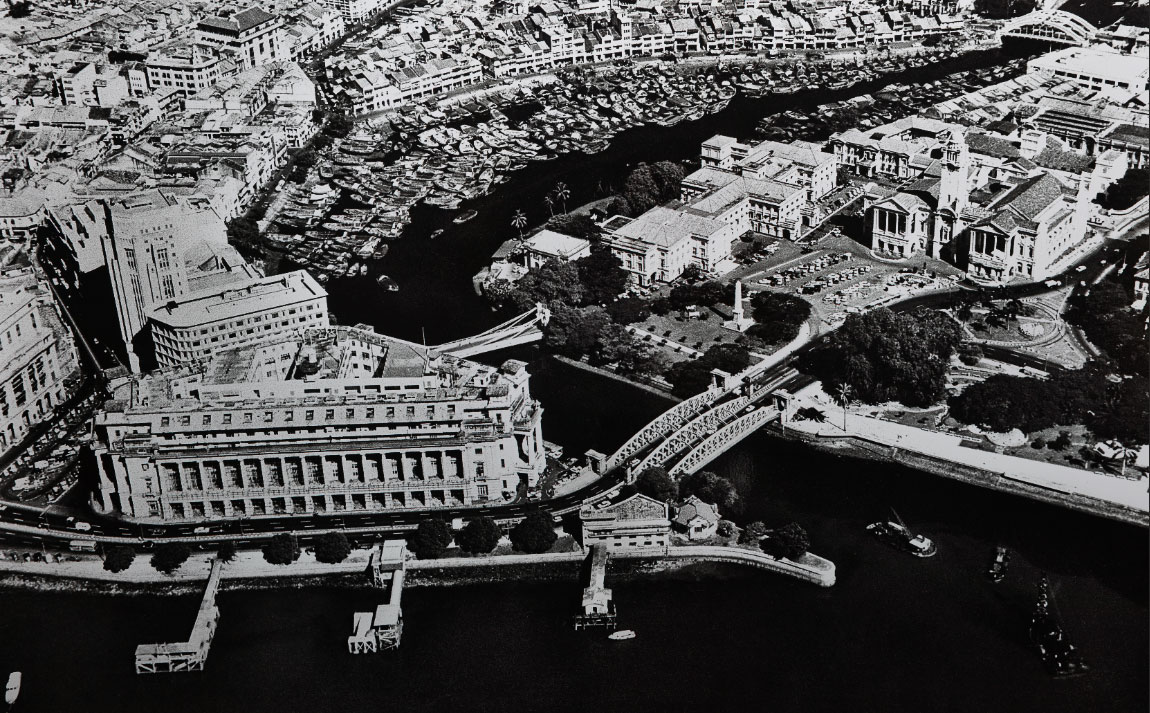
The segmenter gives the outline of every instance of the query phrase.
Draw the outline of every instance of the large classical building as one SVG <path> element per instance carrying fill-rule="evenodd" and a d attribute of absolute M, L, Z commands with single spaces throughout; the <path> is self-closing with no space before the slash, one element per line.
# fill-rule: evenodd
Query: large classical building
<path fill-rule="evenodd" d="M 78 359 L 71 335 L 55 311 L 51 297 L 28 270 L 0 274 L 0 451 L 5 451 L 20 442 L 33 426 L 51 417 L 55 408 L 70 396 L 67 381 L 78 372 Z"/>
<path fill-rule="evenodd" d="M 100 485 L 94 503 L 99 510 L 143 520 L 188 520 L 349 511 L 407 510 L 500 503 L 513 496 L 520 483 L 534 485 L 545 466 L 540 405 L 531 398 L 525 364 L 510 360 L 497 369 L 439 353 L 361 328 L 309 329 L 299 336 L 254 347 L 216 352 L 208 362 L 117 379 L 110 385 L 112 397 L 94 421 Z"/>

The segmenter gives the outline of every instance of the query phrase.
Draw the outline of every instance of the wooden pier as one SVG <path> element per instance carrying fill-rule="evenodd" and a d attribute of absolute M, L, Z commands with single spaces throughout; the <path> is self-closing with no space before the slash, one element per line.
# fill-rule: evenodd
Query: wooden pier
<path fill-rule="evenodd" d="M 401 599 L 405 573 L 404 547 L 402 542 L 395 541 L 386 543 L 372 552 L 368 574 L 373 586 L 388 590 L 388 601 L 377 606 L 374 612 L 358 612 L 353 615 L 353 634 L 347 638 L 348 651 L 353 654 L 372 653 L 399 648 L 403 625 L 402 618 Z"/>
<path fill-rule="evenodd" d="M 223 565 L 219 560 L 214 560 L 207 584 L 190 637 L 187 641 L 174 643 L 142 644 L 137 647 L 135 655 L 135 668 L 137 674 L 148 673 L 202 671 L 215 633 L 219 617 L 219 611 L 216 605 L 216 598 Z"/>
<path fill-rule="evenodd" d="M 575 617 L 574 625 L 576 630 L 595 627 L 603 627 L 611 629 L 616 627 L 616 613 L 611 590 L 605 587 L 605 578 L 608 553 L 603 545 L 593 545 L 589 557 L 589 567 L 588 584 L 584 589 L 581 603 L 582 612 Z"/>

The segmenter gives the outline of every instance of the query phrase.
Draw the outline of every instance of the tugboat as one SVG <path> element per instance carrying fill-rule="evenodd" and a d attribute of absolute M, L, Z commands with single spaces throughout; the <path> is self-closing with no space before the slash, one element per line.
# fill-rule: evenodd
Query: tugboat
<path fill-rule="evenodd" d="M 919 557 L 930 557 L 936 554 L 937 548 L 933 541 L 920 534 L 912 533 L 892 507 L 892 512 L 895 517 L 895 521 L 878 522 L 868 525 L 866 529 L 884 542 L 894 547 L 908 552 Z"/>
<path fill-rule="evenodd" d="M 996 547 L 995 557 L 988 570 L 988 575 L 993 583 L 1000 583 L 1006 576 L 1010 558 L 1010 554 L 1006 547 L 1000 545 Z"/>
<path fill-rule="evenodd" d="M 608 636 L 608 639 L 617 641 L 622 640 L 628 640 L 636 638 L 636 633 L 632 630 L 621 630 L 613 633 Z"/>
<path fill-rule="evenodd" d="M 1089 670 L 1077 648 L 1066 640 L 1057 617 L 1051 610 L 1051 600 L 1048 577 L 1043 573 L 1039 585 L 1039 592 L 1029 631 L 1031 641 L 1038 652 L 1047 670 L 1052 676 L 1063 677 L 1084 673 Z"/>
<path fill-rule="evenodd" d="M 478 212 L 475 210 L 468 210 L 454 218 L 453 221 L 456 224 L 461 224 L 466 222 L 472 219 L 478 215 Z"/>

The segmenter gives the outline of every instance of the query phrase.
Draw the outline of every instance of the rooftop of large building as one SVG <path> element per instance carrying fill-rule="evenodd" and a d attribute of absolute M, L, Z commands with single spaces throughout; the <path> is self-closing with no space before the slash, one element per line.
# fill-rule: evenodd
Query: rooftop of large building
<path fill-rule="evenodd" d="M 324 289 L 307 271 L 297 271 L 269 277 L 252 276 L 232 282 L 225 282 L 214 289 L 208 284 L 201 285 L 204 289 L 192 292 L 188 296 L 156 307 L 149 316 L 152 320 L 173 328 L 185 328 L 214 323 L 285 307 L 327 296 Z"/>
<path fill-rule="evenodd" d="M 658 205 L 615 230 L 614 235 L 669 249 L 681 241 L 694 235 L 705 237 L 721 231 L 728 227 L 726 223 L 700 215 L 697 215 Z"/>
<path fill-rule="evenodd" d="M 207 361 L 155 371 L 145 375 L 125 375 L 112 381 L 106 411 L 143 410 L 240 403 L 283 404 L 321 402 L 480 399 L 507 397 L 511 381 L 525 380 L 525 365 L 511 360 L 498 369 L 449 355 L 440 354 L 430 348 L 377 334 L 368 327 L 343 327 L 309 328 L 291 336 L 259 345 L 215 352 Z"/>
<path fill-rule="evenodd" d="M 231 32 L 240 33 L 258 26 L 275 20 L 276 16 L 258 7 L 254 7 L 235 13 L 231 18 L 212 17 L 201 20 L 199 24 L 201 28 Z"/>
<path fill-rule="evenodd" d="M 1053 71 L 1057 70 L 1085 76 L 1091 78 L 1100 77 L 1130 84 L 1133 88 L 1144 89 L 1150 78 L 1150 65 L 1142 54 L 1123 54 L 1112 48 L 1103 46 L 1091 47 L 1071 47 L 1051 52 L 1031 60 L 1030 65 L 1035 68 Z"/>

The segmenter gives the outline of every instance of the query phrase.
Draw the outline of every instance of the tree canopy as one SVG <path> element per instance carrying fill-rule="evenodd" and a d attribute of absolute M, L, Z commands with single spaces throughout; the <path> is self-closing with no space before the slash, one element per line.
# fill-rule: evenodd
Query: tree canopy
<path fill-rule="evenodd" d="M 700 471 L 680 478 L 679 489 L 680 498 L 694 495 L 705 502 L 716 505 L 721 512 L 738 511 L 741 506 L 739 494 L 732 483 L 727 479 L 709 471 Z"/>
<path fill-rule="evenodd" d="M 1127 443 L 1145 443 L 1147 439 L 1146 425 L 1150 420 L 1150 383 L 1145 376 L 1129 377 L 1117 383 L 1107 378 L 1106 370 L 1096 363 L 1079 370 L 1055 371 L 1046 379 L 997 374 L 982 382 L 973 384 L 949 400 L 951 416 L 962 422 L 976 424 L 998 432 L 1018 428 L 1027 433 L 1058 425 L 1084 424 L 1100 439 L 1116 438 Z"/>
<path fill-rule="evenodd" d="M 1131 207 L 1150 192 L 1150 168 L 1136 168 L 1130 167 L 1119 180 L 1110 185 L 1104 193 L 1095 201 L 1106 208 L 1113 210 L 1124 210 Z"/>
<path fill-rule="evenodd" d="M 799 363 L 801 369 L 819 378 L 830 393 L 836 393 L 844 384 L 850 386 L 855 397 L 867 403 L 897 401 L 910 406 L 927 406 L 938 402 L 945 395 L 946 373 L 950 357 L 961 340 L 961 328 L 951 317 L 938 311 L 922 309 L 906 314 L 882 308 L 865 313 L 849 315 L 842 327 L 834 332 L 823 346 L 807 354 Z"/>
<path fill-rule="evenodd" d="M 332 564 L 343 562 L 350 555 L 351 547 L 349 540 L 343 532 L 330 532 L 322 535 L 316 540 L 314 547 L 315 558 L 318 562 Z"/>
<path fill-rule="evenodd" d="M 793 522 L 768 533 L 768 537 L 762 540 L 761 549 L 767 554 L 773 557 L 795 560 L 807 552 L 810 546 L 809 537 L 806 531 L 798 523 Z"/>
<path fill-rule="evenodd" d="M 670 501 L 676 499 L 678 492 L 678 484 L 670 476 L 666 469 L 658 466 L 654 466 L 646 469 L 639 474 L 635 481 L 635 488 L 642 494 L 660 501 Z"/>
<path fill-rule="evenodd" d="M 597 244 L 591 248 L 590 255 L 575 261 L 579 278 L 584 290 L 584 300 L 591 304 L 604 304 L 612 302 L 626 289 L 630 274 L 623 268 L 621 262 L 608 246 Z"/>
<path fill-rule="evenodd" d="M 1145 337 L 1145 316 L 1136 314 L 1128 308 L 1134 297 L 1121 285 L 1112 281 L 1102 281 L 1091 288 L 1088 295 L 1076 298 L 1067 314 L 1067 319 L 1082 329 L 1090 341 L 1106 353 L 1122 373 L 1133 375 L 1138 374 L 1145 375 L 1150 364 L 1150 347 Z"/>
<path fill-rule="evenodd" d="M 232 540 L 225 540 L 218 546 L 216 555 L 219 560 L 226 563 L 234 560 L 237 554 L 237 548 L 235 542 Z"/>
<path fill-rule="evenodd" d="M 547 552 L 558 538 L 554 530 L 554 524 L 550 515 L 544 511 L 535 510 L 530 513 L 513 528 L 510 534 L 512 544 L 516 550 L 532 554 Z"/>
<path fill-rule="evenodd" d="M 166 574 L 170 574 L 187 561 L 191 553 L 191 548 L 184 542 L 165 542 L 158 545 L 152 555 L 150 561 L 153 568 Z"/>
<path fill-rule="evenodd" d="M 502 534 L 500 529 L 494 519 L 488 516 L 481 516 L 472 519 L 466 524 L 457 537 L 460 548 L 465 552 L 473 554 L 482 554 L 491 552 L 498 544 Z"/>
<path fill-rule="evenodd" d="M 129 568 L 134 560 L 136 555 L 134 548 L 128 545 L 114 545 L 105 549 L 103 567 L 106 571 L 115 572 L 120 572 Z"/>
<path fill-rule="evenodd" d="M 274 536 L 262 549 L 264 560 L 271 564 L 287 565 L 297 560 L 301 554 L 297 538 L 289 533 L 282 533 Z"/>
<path fill-rule="evenodd" d="M 810 316 L 812 307 L 808 301 L 796 296 L 768 290 L 756 294 L 752 299 L 752 315 L 756 323 L 747 331 L 748 335 L 759 339 L 768 344 L 786 344 L 798 336 L 801 326 Z"/>
<path fill-rule="evenodd" d="M 445 552 L 453 537 L 452 529 L 442 517 L 432 517 L 419 523 L 412 539 L 408 541 L 408 546 L 416 555 L 420 559 L 435 559 L 439 557 Z"/>
<path fill-rule="evenodd" d="M 661 161 L 651 164 L 641 164 L 632 170 L 625 181 L 621 195 L 609 205 L 609 211 L 628 216 L 637 216 L 655 206 L 679 197 L 684 173 L 682 166 L 670 161 Z"/>
<path fill-rule="evenodd" d="M 705 391 L 711 383 L 711 370 L 717 368 L 732 374 L 739 372 L 750 364 L 750 356 L 746 347 L 733 344 L 721 344 L 712 346 L 699 358 L 674 364 L 667 372 L 667 379 L 672 385 L 672 393 L 681 398 L 686 398 Z"/>

